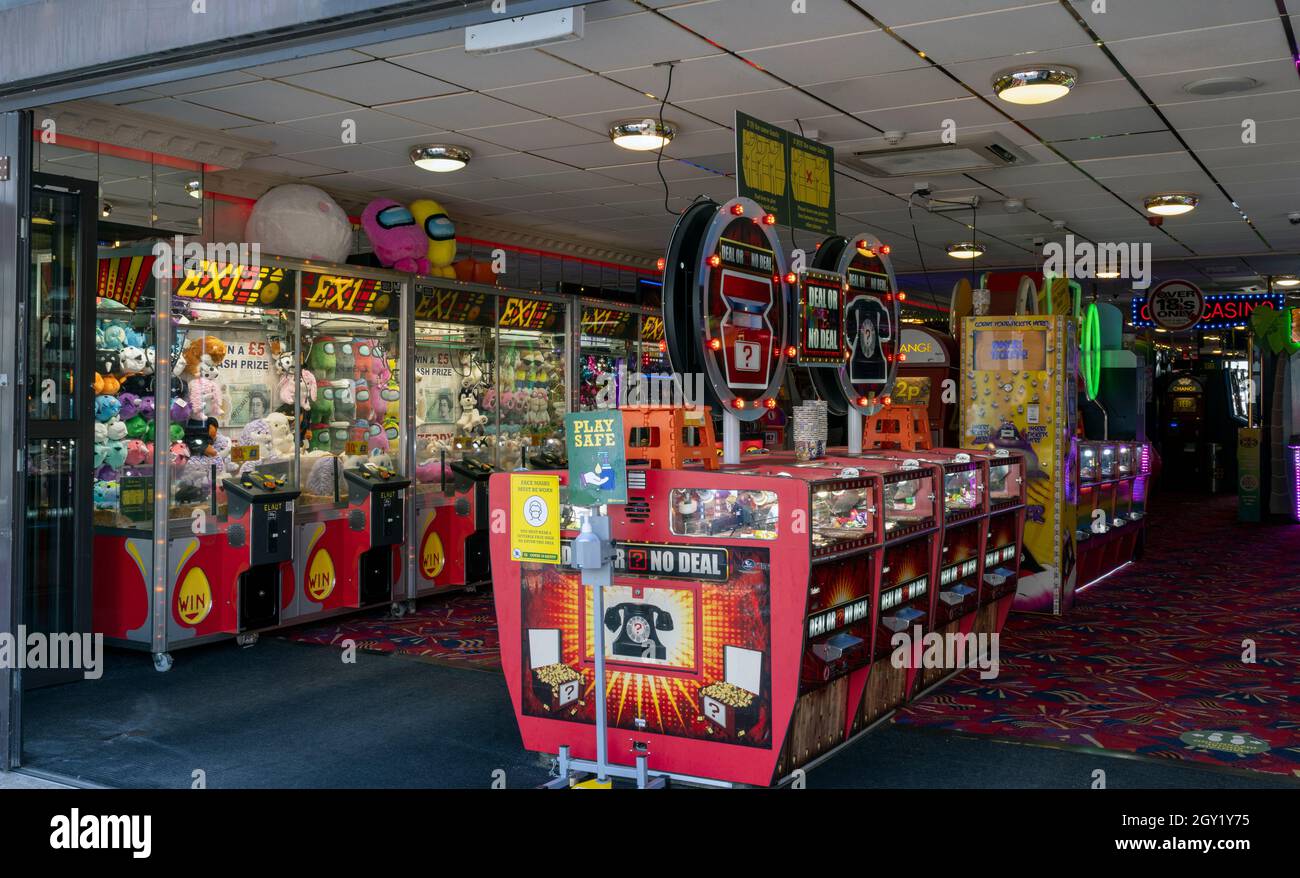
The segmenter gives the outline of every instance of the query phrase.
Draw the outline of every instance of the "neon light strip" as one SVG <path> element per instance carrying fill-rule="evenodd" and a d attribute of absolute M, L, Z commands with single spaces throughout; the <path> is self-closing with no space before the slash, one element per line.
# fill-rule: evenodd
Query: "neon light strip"
<path fill-rule="evenodd" d="M 1084 585 L 1080 586 L 1075 589 L 1075 594 L 1081 593 L 1082 591 L 1095 585 L 1131 565 L 1134 561 L 1128 561 L 1113 570 L 1108 572 Z"/>
<path fill-rule="evenodd" d="M 1293 479 L 1293 517 L 1296 521 L 1300 521 L 1300 446 L 1288 446 L 1291 452 L 1292 457 Z"/>

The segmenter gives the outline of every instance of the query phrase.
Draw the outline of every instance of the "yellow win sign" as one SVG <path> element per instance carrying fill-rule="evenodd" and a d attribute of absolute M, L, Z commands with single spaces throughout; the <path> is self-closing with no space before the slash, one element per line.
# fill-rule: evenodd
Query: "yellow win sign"
<path fill-rule="evenodd" d="M 512 561 L 557 564 L 561 562 L 559 480 L 557 476 L 535 475 L 520 473 L 511 475 L 511 535 L 510 544 Z"/>

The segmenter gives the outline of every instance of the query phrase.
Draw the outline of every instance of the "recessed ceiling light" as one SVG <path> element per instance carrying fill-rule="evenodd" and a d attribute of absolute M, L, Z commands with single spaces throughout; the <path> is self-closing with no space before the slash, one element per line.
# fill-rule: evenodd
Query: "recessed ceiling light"
<path fill-rule="evenodd" d="M 652 119 L 619 121 L 610 127 L 609 136 L 616 145 L 629 150 L 638 151 L 658 150 L 670 143 L 678 132 L 675 124 L 666 121 L 662 123 Z"/>
<path fill-rule="evenodd" d="M 410 159 L 413 164 L 424 170 L 439 173 L 453 172 L 464 168 L 472 158 L 472 153 L 468 148 L 443 144 L 431 144 L 414 147 L 410 152 Z"/>
<path fill-rule="evenodd" d="M 203 195 L 202 183 L 198 180 L 192 180 L 185 185 L 185 190 L 190 197 L 197 199 L 201 199 Z"/>
<path fill-rule="evenodd" d="M 1151 214 L 1161 216 L 1176 216 L 1191 212 L 1199 204 L 1199 196 L 1192 193 L 1165 193 L 1148 196 L 1144 202 L 1145 208 Z"/>
<path fill-rule="evenodd" d="M 113 209 L 113 205 L 107 201 L 103 201 L 101 208 L 101 218 L 107 218 L 111 216 Z"/>
<path fill-rule="evenodd" d="M 1272 278 L 1274 285 L 1280 287 L 1288 288 L 1300 286 L 1300 278 L 1294 275 L 1283 275 Z"/>
<path fill-rule="evenodd" d="M 1075 69 L 1060 65 L 1042 65 L 1009 69 L 998 74 L 993 81 L 994 90 L 998 97 L 1009 102 L 1024 105 L 1044 104 L 1065 97 L 1078 82 L 1078 73 Z"/>
<path fill-rule="evenodd" d="M 1204 96 L 1215 96 L 1246 91 L 1257 87 L 1261 84 L 1259 80 L 1246 76 L 1214 77 L 1189 82 L 1182 87 L 1186 93 Z"/>
<path fill-rule="evenodd" d="M 963 259 L 974 259 L 983 255 L 986 251 L 983 244 L 975 242 L 959 242 L 948 245 L 947 249 L 948 255 L 954 258 Z"/>

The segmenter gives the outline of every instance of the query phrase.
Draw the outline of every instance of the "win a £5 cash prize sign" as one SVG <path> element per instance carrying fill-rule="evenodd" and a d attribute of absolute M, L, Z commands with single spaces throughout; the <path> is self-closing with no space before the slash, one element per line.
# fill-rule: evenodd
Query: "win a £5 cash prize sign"
<path fill-rule="evenodd" d="M 569 502 L 576 506 L 590 507 L 605 504 L 625 504 L 627 500 L 626 462 L 622 413 L 614 409 L 566 414 L 566 435 L 569 475 Z"/>

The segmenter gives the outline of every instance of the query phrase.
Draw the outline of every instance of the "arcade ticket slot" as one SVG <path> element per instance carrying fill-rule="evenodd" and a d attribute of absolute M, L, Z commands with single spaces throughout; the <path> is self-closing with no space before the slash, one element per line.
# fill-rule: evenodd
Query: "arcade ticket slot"
<path fill-rule="evenodd" d="M 630 470 L 629 503 L 610 507 L 616 552 L 613 584 L 604 590 L 609 755 L 613 761 L 631 765 L 636 754 L 647 753 L 650 772 L 727 783 L 770 785 L 845 740 L 853 728 L 869 658 L 880 528 L 877 504 L 883 481 L 871 472 L 842 477 L 828 468 L 775 470 L 765 466 L 753 471 Z M 553 754 L 567 744 L 576 758 L 594 757 L 593 639 L 587 629 L 592 599 L 575 568 L 511 561 L 509 523 L 492 537 L 496 603 L 507 682 L 526 749 Z M 510 511 L 510 474 L 496 474 L 491 481 L 492 507 Z M 577 532 L 579 512 L 565 504 L 561 514 L 564 551 Z"/>
<path fill-rule="evenodd" d="M 942 635 L 968 631 L 972 628 L 979 603 L 979 585 L 982 574 L 983 550 L 986 544 L 988 463 L 963 451 L 934 449 L 919 452 L 883 451 L 868 452 L 863 456 L 895 460 L 900 462 L 917 461 L 923 466 L 935 467 L 936 482 L 942 486 L 942 507 L 932 583 L 928 629 Z M 945 675 L 946 668 L 925 668 L 918 682 L 924 689 Z"/>
<path fill-rule="evenodd" d="M 1025 458 L 1023 453 L 998 449 L 994 451 L 970 450 L 970 456 L 985 459 L 989 465 L 988 484 L 989 519 L 984 560 L 979 589 L 979 612 L 973 633 L 993 633 L 1002 629 L 1014 599 L 1019 575 L 1026 510 Z"/>
<path fill-rule="evenodd" d="M 251 642 L 259 631 L 279 625 L 293 596 L 294 524 L 299 469 L 291 417 L 272 411 L 283 383 L 276 379 L 276 352 L 294 336 L 295 270 L 276 265 L 160 265 L 151 252 L 106 251 L 99 260 L 95 424 L 94 627 L 112 643 L 149 649 L 159 670 L 170 669 L 173 649 L 233 636 Z"/>
<path fill-rule="evenodd" d="M 406 487 L 404 392 L 406 350 L 401 331 L 401 315 L 407 287 L 403 275 L 344 266 L 330 267 L 302 266 L 299 272 L 299 401 L 303 418 L 305 447 L 300 453 L 303 492 L 299 502 L 298 589 L 286 617 L 296 621 L 396 601 L 405 596 Z"/>
<path fill-rule="evenodd" d="M 507 460 L 499 461 L 499 440 L 511 438 L 500 429 L 496 366 L 497 299 L 495 293 L 465 285 L 416 280 L 414 300 L 415 439 L 408 451 L 416 481 L 410 544 L 415 547 L 407 594 L 408 601 L 438 591 L 479 585 L 491 581 L 487 537 L 487 478 L 500 462 L 507 467 L 518 466 L 518 452 L 511 447 L 504 452 Z"/>

